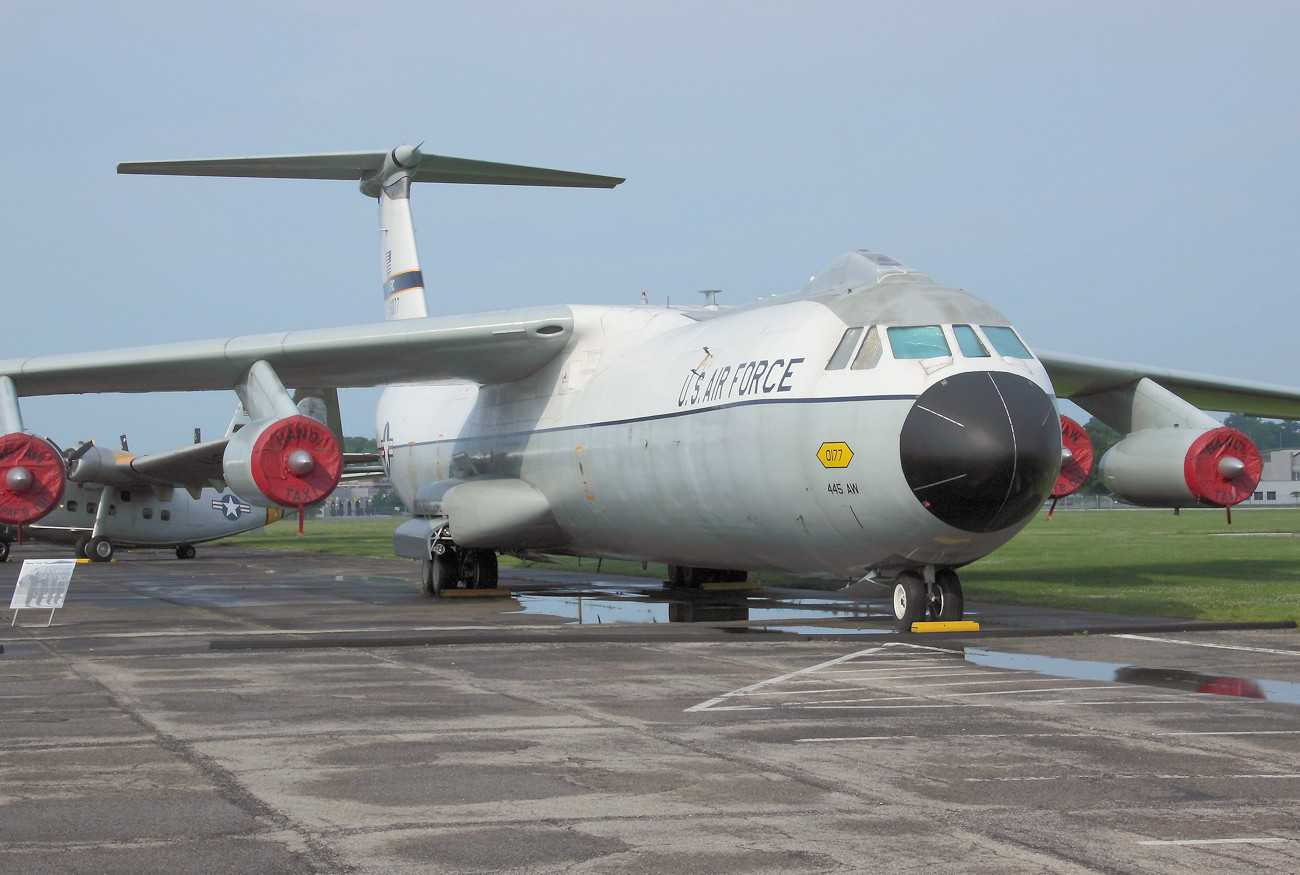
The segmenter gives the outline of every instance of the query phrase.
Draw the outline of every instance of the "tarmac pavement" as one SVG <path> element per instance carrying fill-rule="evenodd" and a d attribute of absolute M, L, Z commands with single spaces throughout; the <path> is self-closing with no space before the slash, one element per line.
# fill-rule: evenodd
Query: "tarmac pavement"
<path fill-rule="evenodd" d="M 252 552 L 218 546 L 185 563 L 162 553 L 124 554 L 112 565 L 78 565 L 67 600 L 46 629 L 47 612 L 26 611 L 0 637 L 0 871 L 47 872 L 677 872 L 858 871 L 1047 872 L 1300 871 L 1300 635 L 1293 629 L 1188 629 L 1165 622 L 973 605 L 987 635 L 896 635 L 883 615 L 884 601 L 800 591 L 662 598 L 648 581 L 531 569 L 501 574 L 509 598 L 430 600 L 416 591 L 414 562 Z M 0 568 L 0 592 L 11 593 L 21 560 L 61 554 L 27 546 Z"/>

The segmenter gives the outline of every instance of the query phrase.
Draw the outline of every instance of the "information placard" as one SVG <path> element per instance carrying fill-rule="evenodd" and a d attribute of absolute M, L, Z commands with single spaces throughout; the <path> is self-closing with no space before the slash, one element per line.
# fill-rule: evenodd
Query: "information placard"
<path fill-rule="evenodd" d="M 15 612 L 14 622 L 16 622 L 17 611 L 24 609 L 50 609 L 52 618 L 54 610 L 63 607 L 73 571 L 76 566 L 76 559 L 31 559 L 23 561 L 9 608 Z"/>

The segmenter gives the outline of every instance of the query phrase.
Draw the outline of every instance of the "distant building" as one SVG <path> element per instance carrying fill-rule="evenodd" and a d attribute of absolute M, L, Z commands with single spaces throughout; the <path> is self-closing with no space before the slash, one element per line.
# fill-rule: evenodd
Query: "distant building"
<path fill-rule="evenodd" d="M 1262 454 L 1263 466 L 1260 481 L 1253 495 L 1244 502 L 1242 506 L 1297 506 L 1300 502 L 1300 495 L 1292 495 L 1300 492 L 1300 449 L 1282 449 Z"/>
<path fill-rule="evenodd" d="M 375 511 L 374 499 L 381 494 L 391 490 L 391 483 L 385 478 L 341 482 L 332 494 L 317 510 L 320 515 L 326 517 L 355 516 L 370 516 L 377 512 L 387 514 L 392 511 L 388 510 Z"/>

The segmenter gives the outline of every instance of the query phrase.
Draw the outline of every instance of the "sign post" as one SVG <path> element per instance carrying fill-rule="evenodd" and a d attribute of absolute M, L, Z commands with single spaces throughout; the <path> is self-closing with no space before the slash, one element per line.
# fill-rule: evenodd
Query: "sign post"
<path fill-rule="evenodd" d="M 72 574 L 76 564 L 76 559 L 54 559 L 30 560 L 23 561 L 9 608 L 14 612 L 11 628 L 15 625 L 19 609 L 50 609 L 50 616 L 45 626 L 51 625 L 55 609 L 63 607 Z"/>

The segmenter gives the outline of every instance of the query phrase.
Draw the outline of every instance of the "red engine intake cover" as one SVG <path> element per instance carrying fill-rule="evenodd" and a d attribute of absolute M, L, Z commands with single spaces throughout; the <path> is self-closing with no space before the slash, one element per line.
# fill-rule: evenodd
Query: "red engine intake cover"
<path fill-rule="evenodd" d="M 1094 455 L 1093 445 L 1085 429 L 1070 417 L 1060 416 L 1063 448 L 1069 450 L 1071 454 L 1069 461 L 1063 461 L 1058 477 L 1049 497 L 1055 500 L 1073 493 L 1085 483 L 1092 470 Z"/>
<path fill-rule="evenodd" d="M 0 523 L 18 525 L 34 522 L 42 518 L 58 506 L 66 481 L 64 461 L 56 449 L 46 441 L 31 435 L 20 433 L 11 433 L 0 436 Z"/>
<path fill-rule="evenodd" d="M 1258 450 L 1250 439 L 1235 429 L 1224 426 L 1206 432 L 1192 443 L 1185 458 L 1184 473 L 1188 487 L 1199 500 L 1212 505 L 1230 507 L 1250 497 L 1258 484 L 1262 473 L 1262 459 Z M 1220 462 L 1233 457 L 1240 461 L 1245 468 L 1233 476 L 1224 476 Z"/>
<path fill-rule="evenodd" d="M 328 427 L 309 417 L 298 415 L 277 421 L 258 436 L 252 450 L 250 466 L 255 484 L 267 498 L 288 507 L 300 508 L 323 500 L 335 489 L 342 472 L 342 452 L 337 440 Z M 294 472 L 290 464 L 290 456 L 298 450 L 307 451 L 314 463 L 310 471 L 300 475 Z"/>

